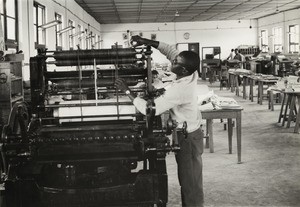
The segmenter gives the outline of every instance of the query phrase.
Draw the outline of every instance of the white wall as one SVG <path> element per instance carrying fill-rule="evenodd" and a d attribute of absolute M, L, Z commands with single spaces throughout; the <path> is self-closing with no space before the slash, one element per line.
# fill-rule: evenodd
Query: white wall
<path fill-rule="evenodd" d="M 269 43 L 270 53 L 274 52 L 273 44 L 272 29 L 275 27 L 282 27 L 283 29 L 283 53 L 288 53 L 288 46 L 289 42 L 288 37 L 289 25 L 293 25 L 297 24 L 300 25 L 300 9 L 297 9 L 289 11 L 283 12 L 259 19 L 258 22 L 258 36 L 260 35 L 260 31 L 262 30 L 266 30 L 268 31 L 269 39 L 268 38 Z"/>
<path fill-rule="evenodd" d="M 144 38 L 150 38 L 152 34 L 156 34 L 158 40 L 169 44 L 186 43 L 200 43 L 200 54 L 202 47 L 213 46 L 221 46 L 221 59 L 227 58 L 232 48 L 236 48 L 240 45 L 258 45 L 257 38 L 257 22 L 251 19 L 252 29 L 249 28 L 250 24 L 250 20 L 245 20 L 238 23 L 238 20 L 234 21 L 217 21 L 195 22 L 169 23 L 126 24 L 101 24 L 101 33 L 103 38 L 102 47 L 105 48 L 109 48 L 118 41 L 118 45 L 125 45 L 122 34 L 129 30 L 137 35 L 141 31 Z M 158 52 L 154 50 L 153 58 L 155 62 L 163 63 L 168 61 Z M 190 38 L 186 41 L 182 35 L 187 32 L 190 32 Z"/>
<path fill-rule="evenodd" d="M 78 23 L 85 29 L 88 29 L 88 24 L 90 24 L 90 30 L 93 34 L 100 35 L 100 24 L 92 17 L 86 12 L 73 0 L 35 0 L 37 2 L 45 6 L 46 10 L 46 18 L 45 22 L 49 22 L 55 20 L 55 12 L 56 12 L 62 15 L 63 22 L 62 23 L 62 28 L 64 28 L 68 25 L 68 21 L 70 18 L 73 22 L 77 32 Z M 37 53 L 34 44 L 33 14 L 33 4 L 34 0 L 24 0 L 18 0 L 19 14 L 19 49 L 24 51 L 24 63 L 23 72 L 24 80 L 29 80 L 29 58 L 35 56 Z M 49 50 L 56 50 L 56 41 L 55 26 L 50 28 L 46 29 L 46 47 Z M 69 50 L 69 39 L 68 32 L 63 34 L 63 50 Z M 78 44 L 78 37 L 75 37 L 75 45 Z"/>

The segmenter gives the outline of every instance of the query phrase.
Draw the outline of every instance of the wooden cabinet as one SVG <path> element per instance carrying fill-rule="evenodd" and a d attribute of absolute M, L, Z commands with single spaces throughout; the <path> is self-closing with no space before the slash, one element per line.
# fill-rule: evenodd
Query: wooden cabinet
<path fill-rule="evenodd" d="M 18 54 L 14 56 L 10 55 L 10 61 L 0 62 L 0 133 L 2 130 L 3 125 L 7 123 L 11 108 L 12 108 L 14 104 L 18 101 L 23 101 L 24 99 L 23 85 L 22 66 L 23 55 L 22 54 Z"/>

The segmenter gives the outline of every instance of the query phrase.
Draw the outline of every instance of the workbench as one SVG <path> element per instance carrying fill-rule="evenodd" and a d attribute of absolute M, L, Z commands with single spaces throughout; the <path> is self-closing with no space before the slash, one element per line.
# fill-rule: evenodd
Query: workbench
<path fill-rule="evenodd" d="M 227 109 L 207 110 L 201 111 L 202 117 L 204 119 L 206 119 L 207 132 L 209 133 L 208 141 L 205 145 L 209 147 L 211 153 L 215 152 L 214 151 L 214 147 L 213 126 L 213 119 L 227 119 L 228 121 L 228 138 L 229 154 L 232 154 L 232 144 L 233 128 L 232 119 L 236 119 L 236 130 L 237 144 L 237 148 L 238 164 L 242 163 L 241 162 L 241 152 L 242 128 L 242 124 L 241 113 L 243 109 L 242 108 L 238 108 L 236 109 Z"/>

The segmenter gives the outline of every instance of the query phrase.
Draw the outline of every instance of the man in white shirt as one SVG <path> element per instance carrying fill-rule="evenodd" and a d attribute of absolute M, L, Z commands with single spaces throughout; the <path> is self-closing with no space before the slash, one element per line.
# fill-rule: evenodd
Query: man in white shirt
<path fill-rule="evenodd" d="M 178 176 L 181 187 L 182 202 L 182 206 L 203 207 L 203 192 L 202 169 L 202 160 L 201 156 L 203 152 L 203 133 L 200 128 L 201 118 L 197 105 L 197 93 L 196 88 L 198 76 L 197 71 L 200 64 L 200 59 L 198 54 L 191 51 L 186 51 L 180 52 L 173 47 L 162 42 L 155 41 L 139 37 L 140 36 L 133 36 L 131 41 L 136 43 L 135 46 L 146 45 L 156 48 L 169 59 L 172 63 L 171 71 L 176 74 L 177 78 L 165 88 L 166 90 L 164 94 L 154 100 L 156 112 L 155 115 L 159 115 L 168 110 L 169 110 L 171 117 L 178 122 L 178 128 L 182 128 L 183 124 L 187 123 L 187 136 L 179 132 L 178 133 L 178 142 L 181 150 L 176 154 L 176 159 L 178 166 Z M 126 83 L 123 79 L 117 79 L 115 85 L 118 88 L 127 94 L 135 106 L 142 114 L 146 114 L 147 102 L 130 91 Z"/>
<path fill-rule="evenodd" d="M 231 60 L 234 59 L 235 54 L 235 50 L 233 49 L 231 49 L 231 52 L 227 58 L 227 60 Z"/>

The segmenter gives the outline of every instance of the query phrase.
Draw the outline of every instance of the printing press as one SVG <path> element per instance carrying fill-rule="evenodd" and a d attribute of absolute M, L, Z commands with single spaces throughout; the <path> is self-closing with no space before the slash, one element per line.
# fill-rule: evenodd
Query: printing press
<path fill-rule="evenodd" d="M 39 50 L 37 56 L 30 58 L 31 107 L 22 101 L 15 104 L 11 113 L 8 124 L 3 128 L 0 145 L 1 155 L 1 180 L 4 185 L 5 204 L 9 207 L 19 207 L 62 206 L 66 207 L 123 206 L 166 206 L 168 198 L 168 188 L 165 156 L 168 152 L 180 150 L 168 137 L 176 128 L 176 120 L 162 120 L 161 116 L 155 116 L 155 109 L 154 98 L 162 94 L 152 86 L 151 67 L 151 48 L 116 48 L 112 49 L 56 51 Z M 125 94 L 115 88 L 114 83 L 116 78 L 124 78 L 132 91 L 147 99 L 146 115 L 140 114 Z M 108 65 L 113 65 L 114 69 L 102 69 L 97 66 Z M 50 71 L 51 66 L 56 68 Z"/>

